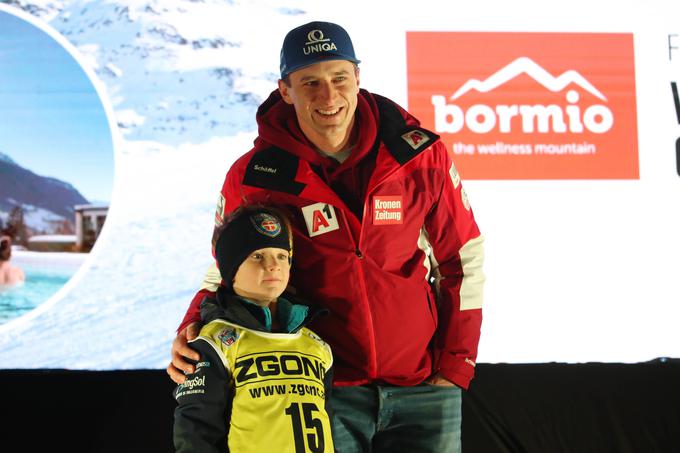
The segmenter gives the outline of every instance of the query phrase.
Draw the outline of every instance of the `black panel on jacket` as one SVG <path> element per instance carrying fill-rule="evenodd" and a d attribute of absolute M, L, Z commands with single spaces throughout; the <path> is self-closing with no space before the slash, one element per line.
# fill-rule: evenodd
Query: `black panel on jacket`
<path fill-rule="evenodd" d="M 298 195 L 303 191 L 306 185 L 295 181 L 296 176 L 299 163 L 299 158 L 279 148 L 273 146 L 255 153 L 248 164 L 244 175 L 243 184 L 266 189 Z"/>
<path fill-rule="evenodd" d="M 379 134 L 382 141 L 395 159 L 402 165 L 409 161 L 433 144 L 439 137 L 439 136 L 423 128 L 407 125 L 405 120 L 393 102 L 386 98 L 374 94 L 380 114 L 380 127 Z"/>

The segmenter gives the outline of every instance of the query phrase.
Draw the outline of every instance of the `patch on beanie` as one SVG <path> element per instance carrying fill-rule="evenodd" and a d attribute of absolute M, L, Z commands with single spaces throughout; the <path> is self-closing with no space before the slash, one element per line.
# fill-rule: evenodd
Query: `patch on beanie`
<path fill-rule="evenodd" d="M 255 228 L 257 232 L 269 237 L 276 237 L 281 233 L 282 229 L 281 225 L 278 219 L 270 214 L 264 213 L 258 213 L 251 216 L 250 219 Z"/>

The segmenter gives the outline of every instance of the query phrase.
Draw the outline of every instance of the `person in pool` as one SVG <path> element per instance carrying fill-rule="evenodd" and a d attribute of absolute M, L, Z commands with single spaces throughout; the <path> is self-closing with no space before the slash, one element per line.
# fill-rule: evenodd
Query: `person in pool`
<path fill-rule="evenodd" d="M 12 240 L 10 236 L 2 235 L 0 238 L 0 287 L 12 286 L 25 282 L 25 277 L 24 272 L 19 268 L 11 264 L 10 261 L 12 253 Z"/>

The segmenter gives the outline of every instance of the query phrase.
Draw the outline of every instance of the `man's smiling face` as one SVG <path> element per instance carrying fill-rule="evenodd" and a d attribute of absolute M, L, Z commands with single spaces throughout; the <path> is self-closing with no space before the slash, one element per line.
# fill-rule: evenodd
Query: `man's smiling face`
<path fill-rule="evenodd" d="M 359 90 L 358 68 L 351 62 L 344 60 L 331 60 L 305 67 L 290 74 L 288 78 L 291 85 L 279 80 L 279 90 L 285 102 L 294 106 L 300 128 L 307 138 L 321 150 L 327 153 L 342 151 L 349 139 L 354 122 Z"/>

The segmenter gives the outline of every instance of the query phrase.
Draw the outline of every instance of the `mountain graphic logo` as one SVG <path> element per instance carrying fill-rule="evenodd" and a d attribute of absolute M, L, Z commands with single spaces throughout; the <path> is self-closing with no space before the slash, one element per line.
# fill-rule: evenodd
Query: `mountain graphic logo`
<path fill-rule="evenodd" d="M 538 64 L 528 57 L 519 57 L 484 80 L 471 79 L 464 83 L 449 99 L 455 100 L 472 90 L 485 93 L 492 91 L 510 81 L 523 74 L 527 75 L 547 89 L 553 92 L 559 92 L 572 83 L 578 86 L 600 99 L 606 102 L 607 98 L 584 77 L 578 72 L 574 70 L 569 70 L 556 77 L 551 74 Z"/>

